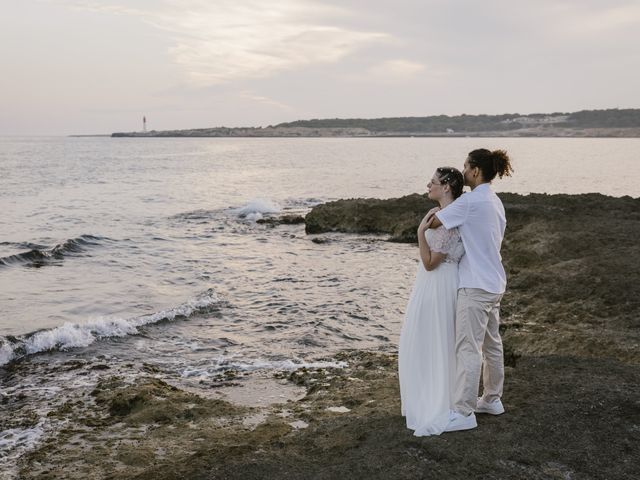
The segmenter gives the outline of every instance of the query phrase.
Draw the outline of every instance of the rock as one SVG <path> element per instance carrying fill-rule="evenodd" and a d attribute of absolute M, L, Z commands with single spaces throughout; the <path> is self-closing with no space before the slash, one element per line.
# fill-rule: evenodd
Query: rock
<path fill-rule="evenodd" d="M 187 422 L 202 417 L 237 415 L 245 410 L 232 405 L 225 401 L 214 399 L 204 399 L 195 395 L 181 390 L 157 378 L 147 377 L 138 378 L 133 385 L 127 385 L 121 378 L 113 377 L 99 382 L 92 394 L 97 404 L 105 408 L 113 422 L 122 421 L 132 424 L 169 424 L 179 422 Z"/>
<path fill-rule="evenodd" d="M 331 240 L 325 237 L 315 237 L 310 240 L 314 243 L 319 244 L 327 244 L 331 242 Z"/>
<path fill-rule="evenodd" d="M 417 238 L 416 230 L 422 218 L 430 208 L 436 205 L 424 195 L 414 194 L 403 197 L 385 200 L 375 199 L 358 199 L 340 200 L 319 205 L 313 208 L 305 218 L 305 230 L 307 234 L 315 234 L 329 232 L 389 234 L 391 241 L 402 242 L 414 242 Z"/>
<path fill-rule="evenodd" d="M 305 223 L 305 218 L 299 215 L 285 215 L 278 217 L 261 218 L 255 221 L 259 224 L 264 224 L 272 226 L 281 225 L 279 224 L 288 225 L 292 225 Z"/>

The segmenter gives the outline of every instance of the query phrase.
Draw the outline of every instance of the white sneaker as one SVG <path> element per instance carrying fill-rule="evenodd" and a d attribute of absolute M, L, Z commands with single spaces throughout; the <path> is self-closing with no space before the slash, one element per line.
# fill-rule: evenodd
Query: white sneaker
<path fill-rule="evenodd" d="M 477 427 L 476 417 L 472 412 L 469 416 L 465 416 L 455 411 L 451 416 L 448 424 L 444 431 L 448 432 L 466 430 L 472 429 Z"/>
<path fill-rule="evenodd" d="M 504 407 L 500 399 L 490 402 L 485 401 L 482 397 L 478 397 L 477 404 L 475 411 L 477 413 L 484 413 L 494 415 L 499 415 L 505 412 Z"/>

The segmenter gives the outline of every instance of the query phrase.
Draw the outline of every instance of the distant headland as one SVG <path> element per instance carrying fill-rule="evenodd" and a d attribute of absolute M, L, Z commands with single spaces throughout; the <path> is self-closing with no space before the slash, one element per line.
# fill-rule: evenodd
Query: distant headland
<path fill-rule="evenodd" d="M 640 137 L 640 109 L 608 109 L 604 110 L 586 110 L 570 113 L 548 113 L 485 115 L 465 115 L 451 116 L 443 115 L 420 117 L 400 117 L 369 119 L 323 119 L 301 120 L 264 127 L 219 127 L 195 129 L 113 133 L 111 137 Z"/>

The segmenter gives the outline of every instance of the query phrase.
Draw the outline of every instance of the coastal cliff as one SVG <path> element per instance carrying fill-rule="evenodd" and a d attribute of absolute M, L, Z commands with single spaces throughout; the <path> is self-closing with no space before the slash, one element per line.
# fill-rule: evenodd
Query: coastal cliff
<path fill-rule="evenodd" d="M 111 137 L 640 137 L 640 109 L 608 109 L 606 110 L 587 110 L 570 113 L 551 113 L 484 115 L 461 115 L 453 116 L 441 115 L 421 117 L 400 117 L 365 119 L 323 119 L 301 120 L 266 127 L 244 128 L 229 128 L 225 127 L 141 132 L 114 132 Z"/>

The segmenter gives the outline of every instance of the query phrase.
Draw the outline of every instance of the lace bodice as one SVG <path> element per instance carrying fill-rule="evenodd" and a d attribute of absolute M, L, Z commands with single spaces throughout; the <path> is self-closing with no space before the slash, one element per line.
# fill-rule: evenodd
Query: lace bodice
<path fill-rule="evenodd" d="M 461 238 L 458 229 L 454 228 L 449 231 L 442 226 L 436 229 L 428 229 L 425 233 L 425 237 L 430 249 L 435 252 L 445 253 L 447 257 L 442 261 L 445 263 L 458 263 L 464 254 L 465 253 Z"/>

